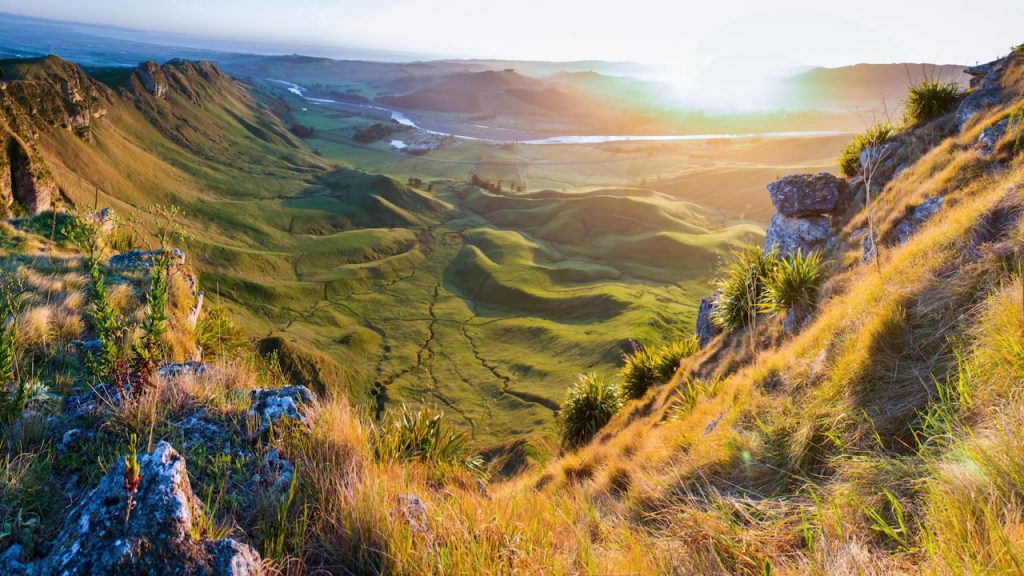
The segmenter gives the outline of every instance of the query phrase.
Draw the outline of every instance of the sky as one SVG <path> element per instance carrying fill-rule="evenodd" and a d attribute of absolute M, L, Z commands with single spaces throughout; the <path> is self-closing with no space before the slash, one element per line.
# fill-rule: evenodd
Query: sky
<path fill-rule="evenodd" d="M 639 62 L 655 67 L 679 86 L 720 84 L 723 92 L 744 86 L 755 91 L 759 80 L 810 66 L 837 66 L 865 62 L 921 62 L 967 64 L 993 60 L 1024 40 L 1024 0 L 858 0 L 851 2 L 792 0 L 477 0 L 174 0 L 162 3 L 117 0 L 0 0 L 0 11 L 33 16 L 237 41 L 241 47 L 251 42 L 255 50 L 343 55 L 345 47 L 435 57 L 503 58 L 529 60 L 602 60 Z M 740 78 L 737 70 L 754 71 L 754 77 Z"/>

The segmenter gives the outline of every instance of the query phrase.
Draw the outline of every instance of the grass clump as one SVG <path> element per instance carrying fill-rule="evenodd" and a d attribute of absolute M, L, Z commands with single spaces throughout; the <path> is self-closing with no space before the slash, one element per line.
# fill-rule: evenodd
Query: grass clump
<path fill-rule="evenodd" d="M 906 124 L 920 124 L 942 116 L 954 110 L 965 93 L 964 89 L 956 82 L 945 82 L 933 79 L 926 79 L 911 86 L 904 102 L 904 112 Z"/>
<path fill-rule="evenodd" d="M 858 175 L 860 170 L 860 156 L 864 149 L 882 144 L 892 138 L 897 133 L 897 128 L 887 121 L 876 124 L 863 133 L 857 136 L 844 147 L 838 162 L 841 174 L 849 179 Z"/>
<path fill-rule="evenodd" d="M 400 409 L 385 415 L 380 422 L 372 427 L 372 438 L 374 453 L 377 459 L 385 462 L 418 461 L 426 464 L 439 465 L 460 466 L 474 472 L 482 472 L 482 462 L 480 458 L 469 453 L 468 437 L 465 433 L 455 430 L 445 419 L 443 413 L 434 413 L 423 409 L 414 411 L 403 405 Z"/>
<path fill-rule="evenodd" d="M 658 381 L 660 375 L 657 354 L 646 348 L 641 347 L 633 353 L 624 356 L 625 363 L 619 374 L 622 382 L 619 388 L 620 394 L 623 400 L 635 399 L 643 396 L 650 387 Z"/>
<path fill-rule="evenodd" d="M 737 331 L 752 322 L 764 297 L 765 287 L 765 278 L 770 277 L 780 260 L 775 250 L 765 253 L 755 245 L 734 251 L 733 260 L 726 267 L 723 275 L 715 283 L 720 292 L 717 307 L 711 317 L 712 323 L 727 332 Z"/>
<path fill-rule="evenodd" d="M 655 354 L 655 365 L 656 371 L 661 381 L 666 381 L 672 378 L 679 366 L 681 361 L 699 351 L 699 343 L 695 336 L 683 339 L 678 340 L 662 346 Z"/>
<path fill-rule="evenodd" d="M 761 310 L 772 313 L 785 312 L 794 308 L 805 309 L 812 306 L 825 275 L 825 269 L 820 253 L 816 252 L 804 253 L 799 249 L 794 255 L 780 259 L 764 280 L 764 291 L 761 303 Z"/>
<path fill-rule="evenodd" d="M 611 419 L 621 406 L 619 391 L 605 379 L 594 373 L 580 375 L 577 383 L 570 388 L 559 412 L 559 423 L 563 445 L 572 448 L 586 443 Z"/>

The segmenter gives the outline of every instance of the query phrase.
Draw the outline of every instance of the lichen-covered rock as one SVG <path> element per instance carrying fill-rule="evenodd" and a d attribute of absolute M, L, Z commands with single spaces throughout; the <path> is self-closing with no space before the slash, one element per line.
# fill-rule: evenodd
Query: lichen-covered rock
<path fill-rule="evenodd" d="M 771 200 L 778 212 L 787 217 L 803 217 L 832 213 L 849 194 L 846 182 L 828 173 L 818 174 L 802 174 L 786 176 L 768 185 L 768 189 Z"/>
<path fill-rule="evenodd" d="M 941 196 L 936 196 L 927 199 L 919 205 L 907 216 L 900 221 L 893 230 L 892 235 L 893 240 L 900 245 L 905 244 L 917 229 L 939 211 L 944 206 L 944 198 Z"/>
<path fill-rule="evenodd" d="M 253 576 L 263 574 L 259 556 L 250 546 L 231 540 L 209 541 L 196 540 L 192 536 L 194 517 L 201 505 L 192 492 L 184 460 L 168 443 L 160 442 L 152 452 L 139 458 L 141 481 L 133 498 L 134 506 L 128 515 L 129 495 L 124 482 L 125 464 L 120 460 L 90 493 L 72 509 L 55 541 L 52 553 L 35 567 L 33 573 L 73 576 L 100 575 L 166 575 Z"/>
<path fill-rule="evenodd" d="M 995 150 L 996 145 L 1004 136 L 1008 130 L 1021 130 L 1020 121 L 1018 118 L 1011 126 L 1011 118 L 1005 118 L 992 125 L 984 128 L 977 141 L 975 147 L 979 155 L 983 158 L 988 158 L 992 156 Z"/>
<path fill-rule="evenodd" d="M 315 402 L 312 394 L 309 389 L 304 386 L 291 385 L 278 388 L 253 390 L 251 394 L 251 406 L 248 413 L 250 418 L 256 418 L 258 422 L 257 435 L 261 436 L 280 424 L 282 419 L 291 420 L 300 424 L 307 428 L 311 426 L 312 411 L 315 407 Z"/>
<path fill-rule="evenodd" d="M 774 248 L 780 255 L 789 256 L 800 250 L 805 253 L 824 248 L 832 236 L 832 227 L 828 218 L 820 216 L 813 216 L 805 218 L 788 217 L 777 212 L 772 218 L 766 233 L 764 249 L 765 254 Z"/>
<path fill-rule="evenodd" d="M 197 376 L 202 375 L 208 372 L 210 368 L 207 364 L 197 361 L 188 361 L 180 363 L 170 363 L 161 365 L 158 369 L 158 374 L 160 378 L 167 379 L 172 379 L 187 376 Z"/>
<path fill-rule="evenodd" d="M 146 251 L 136 249 L 123 253 L 112 256 L 109 260 L 109 265 L 113 268 L 147 268 L 153 266 L 158 260 L 162 253 L 161 249 Z M 183 264 L 186 258 L 185 253 L 177 248 L 172 249 L 172 262 L 179 264 Z"/>
<path fill-rule="evenodd" d="M 720 333 L 720 329 L 711 320 L 712 315 L 717 305 L 717 300 L 721 291 L 716 291 L 714 295 L 702 299 L 698 310 L 696 325 L 696 335 L 701 348 L 705 347 L 714 337 Z"/>

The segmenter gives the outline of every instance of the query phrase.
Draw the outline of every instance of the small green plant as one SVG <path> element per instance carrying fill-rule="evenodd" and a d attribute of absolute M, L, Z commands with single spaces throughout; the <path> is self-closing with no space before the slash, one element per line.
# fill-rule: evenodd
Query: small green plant
<path fill-rule="evenodd" d="M 651 386 L 657 383 L 659 376 L 659 372 L 657 363 L 658 359 L 655 353 L 645 347 L 641 347 L 631 354 L 624 356 L 624 365 L 619 374 L 622 382 L 619 388 L 620 394 L 623 400 L 629 400 L 639 398 L 644 395 Z"/>
<path fill-rule="evenodd" d="M 621 406 L 621 402 L 617 388 L 603 378 L 594 373 L 580 375 L 577 383 L 570 388 L 559 412 L 559 423 L 563 445 L 572 448 L 588 442 L 611 419 Z"/>
<path fill-rule="evenodd" d="M 29 398 L 29 392 L 25 382 L 18 373 L 18 353 L 17 342 L 18 316 L 22 307 L 21 295 L 23 290 L 21 283 L 12 279 L 0 280 L 0 422 L 8 422 L 20 416 Z"/>
<path fill-rule="evenodd" d="M 420 461 L 428 464 L 441 465 L 460 466 L 474 473 L 481 473 L 483 469 L 481 458 L 469 454 L 468 437 L 465 433 L 458 431 L 447 423 L 442 412 L 435 413 L 422 409 L 414 411 L 404 405 L 399 409 L 385 415 L 381 422 L 372 426 L 372 434 L 374 453 L 379 460 L 387 462 L 406 461 Z"/>
<path fill-rule="evenodd" d="M 724 273 L 715 283 L 720 292 L 716 308 L 710 318 L 715 325 L 728 332 L 736 331 L 753 322 L 764 296 L 765 278 L 771 275 L 778 264 L 779 258 L 775 249 L 765 253 L 755 245 L 734 251 L 732 260 L 726 267 Z"/>
<path fill-rule="evenodd" d="M 160 254 L 153 266 L 149 287 L 146 294 L 145 314 L 141 325 L 142 333 L 140 340 L 133 345 L 132 370 L 133 381 L 132 388 L 138 391 L 147 386 L 154 387 L 156 384 L 154 379 L 161 355 L 161 339 L 167 331 L 167 323 L 168 317 L 166 309 L 169 286 L 170 257 L 165 249 Z"/>
<path fill-rule="evenodd" d="M 920 124 L 942 116 L 954 110 L 966 92 L 957 82 L 945 82 L 935 79 L 925 79 L 915 84 L 911 85 L 904 101 L 904 121 L 908 124 Z"/>
<path fill-rule="evenodd" d="M 283 559 L 286 555 L 286 541 L 290 525 L 288 516 L 294 501 L 297 483 L 297 474 L 293 474 L 287 492 L 276 498 L 272 505 L 274 515 L 270 518 L 261 518 L 257 527 L 257 533 L 259 534 L 260 552 L 265 557 L 277 560 Z"/>
<path fill-rule="evenodd" d="M 699 350 L 699 343 L 695 336 L 683 339 L 674 341 L 659 348 L 655 355 L 655 368 L 659 378 L 662 382 L 667 381 L 673 377 L 680 364 L 683 359 L 693 355 Z"/>
<path fill-rule="evenodd" d="M 124 459 L 124 487 L 128 494 L 125 518 L 127 524 L 134 506 L 134 497 L 137 492 L 142 479 L 140 466 L 137 455 L 137 435 L 131 434 L 129 441 L 128 453 Z"/>
<path fill-rule="evenodd" d="M 236 351 L 245 345 L 244 336 L 232 320 L 225 308 L 218 306 L 210 306 L 196 325 L 196 343 L 202 350 L 205 357 L 216 357 Z"/>
<path fill-rule="evenodd" d="M 785 312 L 795 308 L 806 309 L 813 305 L 819 288 L 825 276 L 824 266 L 820 253 L 816 252 L 804 253 L 800 249 L 790 257 L 781 258 L 764 280 L 765 284 L 763 295 L 760 305 L 763 311 L 771 313 Z"/>
<path fill-rule="evenodd" d="M 860 156 L 864 149 L 882 144 L 890 139 L 896 134 L 897 130 L 890 122 L 886 121 L 876 124 L 849 142 L 844 148 L 838 161 L 840 171 L 846 178 L 852 178 L 860 174 Z"/>
<path fill-rule="evenodd" d="M 887 518 L 885 513 L 877 511 L 871 508 L 865 508 L 864 513 L 871 523 L 873 529 L 893 542 L 902 550 L 908 548 L 910 535 L 903 506 L 895 496 L 888 490 L 884 490 L 891 518 Z"/>
<path fill-rule="evenodd" d="M 692 378 L 689 378 L 682 383 L 677 391 L 670 412 L 672 419 L 680 419 L 689 414 L 701 398 L 710 397 L 717 393 L 721 380 L 719 379 L 704 380 Z"/>
<path fill-rule="evenodd" d="M 1019 58 L 1024 59 L 1024 44 L 1013 47 L 1012 52 Z"/>
<path fill-rule="evenodd" d="M 86 366 L 95 379 L 107 379 L 119 359 L 121 349 L 120 342 L 124 330 L 109 300 L 106 285 L 106 279 L 103 269 L 103 255 L 104 249 L 103 236 L 95 217 L 73 218 L 63 226 L 61 234 L 77 247 L 85 259 L 89 270 L 90 284 L 88 294 L 90 323 L 100 345 L 98 351 L 88 354 L 84 359 Z"/>

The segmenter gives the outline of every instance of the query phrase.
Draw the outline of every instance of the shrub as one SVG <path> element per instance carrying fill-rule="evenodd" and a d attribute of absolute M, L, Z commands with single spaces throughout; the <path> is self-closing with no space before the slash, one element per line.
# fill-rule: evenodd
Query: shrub
<path fill-rule="evenodd" d="M 803 253 L 800 249 L 794 255 L 780 260 L 765 280 L 764 294 L 761 303 L 761 310 L 768 312 L 785 312 L 795 307 L 806 307 L 812 305 L 817 295 L 818 290 L 824 278 L 824 267 L 821 256 L 818 252 Z"/>
<path fill-rule="evenodd" d="M 559 412 L 559 422 L 563 445 L 570 447 L 575 447 L 587 442 L 608 422 L 621 406 L 621 401 L 617 389 L 603 378 L 593 373 L 580 375 L 577 383 L 570 388 Z"/>
<path fill-rule="evenodd" d="M 763 299 L 764 279 L 770 275 L 778 263 L 777 253 L 773 250 L 766 254 L 756 245 L 734 251 L 732 262 L 727 265 L 723 275 L 715 283 L 720 292 L 716 308 L 712 313 L 711 320 L 717 326 L 728 332 L 737 330 L 749 324 L 757 313 L 759 304 Z"/>
<path fill-rule="evenodd" d="M 898 130 L 889 122 L 882 122 L 875 125 L 856 137 L 846 145 L 841 154 L 838 162 L 841 173 L 848 178 L 852 178 L 858 175 L 860 170 L 860 156 L 864 149 L 870 146 L 877 146 L 891 139 Z"/>
<path fill-rule="evenodd" d="M 964 89 L 957 82 L 944 82 L 932 79 L 926 79 L 911 86 L 904 102 L 904 109 L 905 121 L 909 124 L 918 124 L 932 120 L 953 111 L 965 93 Z"/>
<path fill-rule="evenodd" d="M 375 456 L 383 462 L 410 461 L 418 461 L 429 464 L 450 465 L 460 466 L 477 473 L 482 472 L 482 462 L 478 457 L 469 455 L 468 436 L 464 433 L 456 430 L 445 421 L 443 413 L 433 413 L 422 409 L 414 411 L 403 405 L 400 409 L 385 415 L 380 422 L 372 426 L 372 439 Z"/>
<path fill-rule="evenodd" d="M 666 381 L 672 378 L 679 366 L 682 359 L 689 357 L 699 350 L 699 344 L 695 336 L 684 339 L 675 341 L 659 348 L 655 355 L 655 365 L 658 376 L 661 381 Z"/>
<path fill-rule="evenodd" d="M 656 383 L 659 377 L 659 372 L 657 364 L 657 354 L 645 348 L 641 348 L 632 354 L 624 356 L 624 365 L 619 374 L 622 380 L 620 388 L 621 395 L 624 400 L 638 398 L 644 395 L 650 386 Z"/>
<path fill-rule="evenodd" d="M 132 371 L 133 375 L 132 387 L 136 391 L 142 387 L 155 385 L 154 378 L 161 354 L 161 339 L 167 331 L 168 315 L 166 309 L 169 286 L 169 278 L 170 259 L 168 250 L 161 250 L 159 258 L 152 268 L 152 277 L 146 295 L 145 314 L 141 325 L 142 333 L 140 340 L 133 345 Z"/>

